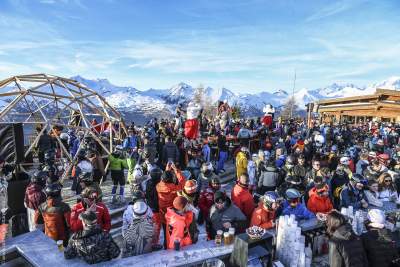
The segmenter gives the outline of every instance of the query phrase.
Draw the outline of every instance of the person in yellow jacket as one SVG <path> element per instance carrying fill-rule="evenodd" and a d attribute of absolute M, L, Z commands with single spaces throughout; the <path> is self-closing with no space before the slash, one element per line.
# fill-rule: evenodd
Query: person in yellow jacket
<path fill-rule="evenodd" d="M 243 146 L 242 146 L 240 151 L 237 153 L 236 158 L 236 164 L 237 180 L 243 174 L 247 174 L 247 167 L 248 163 L 249 151 L 247 147 Z"/>

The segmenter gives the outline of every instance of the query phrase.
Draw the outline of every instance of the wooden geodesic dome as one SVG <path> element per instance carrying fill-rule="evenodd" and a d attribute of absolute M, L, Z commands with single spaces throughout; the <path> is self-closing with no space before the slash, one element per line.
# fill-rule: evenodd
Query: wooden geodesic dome
<path fill-rule="evenodd" d="M 73 158 L 69 155 L 59 137 L 60 132 L 66 132 L 72 129 L 76 131 L 83 131 L 86 136 L 92 136 L 107 154 L 111 152 L 115 144 L 121 141 L 126 134 L 126 129 L 121 114 L 108 104 L 104 97 L 100 95 L 95 91 L 74 80 L 57 76 L 44 74 L 34 74 L 16 76 L 0 81 L 0 123 L 22 123 L 24 130 L 25 157 L 29 154 L 36 145 L 40 137 L 45 130 L 55 137 L 60 147 L 65 158 L 72 162 Z"/>

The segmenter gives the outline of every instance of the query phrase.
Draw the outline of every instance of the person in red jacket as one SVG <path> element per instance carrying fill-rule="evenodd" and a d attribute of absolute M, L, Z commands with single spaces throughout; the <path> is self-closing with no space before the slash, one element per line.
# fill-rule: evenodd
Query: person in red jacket
<path fill-rule="evenodd" d="M 246 216 L 248 220 L 249 222 L 250 220 L 255 207 L 253 196 L 251 194 L 249 190 L 249 178 L 247 174 L 241 174 L 240 178 L 239 179 L 233 189 L 231 193 L 231 197 L 232 201 Z"/>
<path fill-rule="evenodd" d="M 179 169 L 172 163 L 168 163 L 165 171 L 162 175 L 161 180 L 156 186 L 156 190 L 158 195 L 158 202 L 159 206 L 160 218 L 163 228 L 164 232 L 164 246 L 166 247 L 165 239 L 166 231 L 166 223 L 165 216 L 167 209 L 173 206 L 173 202 L 176 196 L 178 191 L 181 191 L 184 187 L 185 182 L 185 178 Z"/>
<path fill-rule="evenodd" d="M 195 221 L 195 217 L 193 212 L 186 209 L 188 202 L 186 198 L 182 196 L 178 196 L 174 199 L 172 208 L 167 208 L 166 218 L 167 228 L 168 228 L 166 236 L 167 249 L 174 249 L 174 243 L 177 239 L 180 243 L 180 247 L 187 246 L 197 242 L 198 238 L 198 232 L 197 225 Z"/>
<path fill-rule="evenodd" d="M 108 209 L 105 204 L 99 201 L 98 200 L 97 192 L 88 188 L 86 188 L 82 193 L 82 201 L 74 205 L 72 209 L 71 214 L 70 223 L 72 232 L 77 232 L 83 229 L 82 221 L 79 219 L 79 215 L 86 210 L 91 210 L 96 212 L 97 216 L 97 221 L 101 229 L 106 232 L 109 232 L 111 228 L 111 218 Z"/>
<path fill-rule="evenodd" d="M 262 198 L 262 202 L 260 202 L 259 206 L 255 209 L 252 215 L 250 226 L 258 226 L 265 229 L 270 229 L 274 227 L 275 226 L 276 212 L 276 211 L 279 207 L 279 197 L 276 192 L 272 191 L 267 191 Z"/>
<path fill-rule="evenodd" d="M 205 220 L 209 220 L 209 213 L 211 208 L 214 203 L 214 196 L 215 192 L 219 190 L 221 186 L 220 182 L 218 178 L 212 178 L 209 183 L 209 185 L 206 189 L 202 190 L 200 194 L 198 206 L 200 210 L 199 222 L 202 224 Z"/>
<path fill-rule="evenodd" d="M 315 180 L 315 186 L 309 192 L 309 198 L 307 204 L 307 208 L 312 212 L 316 214 L 318 213 L 322 213 L 326 214 L 330 212 L 333 208 L 333 205 L 329 197 L 329 188 L 327 184 L 321 181 L 318 181 L 319 175 Z"/>

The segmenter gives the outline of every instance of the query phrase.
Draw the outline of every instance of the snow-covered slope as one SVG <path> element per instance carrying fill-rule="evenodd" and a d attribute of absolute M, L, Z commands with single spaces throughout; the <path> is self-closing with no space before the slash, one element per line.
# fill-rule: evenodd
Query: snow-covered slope
<path fill-rule="evenodd" d="M 106 97 L 109 102 L 123 113 L 138 116 L 139 113 L 142 118 L 154 117 L 167 116 L 173 114 L 173 111 L 178 103 L 186 103 L 192 100 L 198 89 L 185 83 L 180 83 L 168 89 L 151 89 L 144 91 L 138 90 L 133 87 L 122 87 L 113 85 L 106 79 L 98 79 L 94 80 L 86 79 L 80 76 L 76 76 L 72 78 L 92 89 L 97 91 Z M 271 104 L 278 108 L 283 105 L 291 94 L 282 89 L 271 92 L 263 92 L 252 94 L 241 93 L 237 94 L 226 88 L 220 88 L 204 87 L 205 100 L 214 102 L 227 100 L 231 104 L 239 104 L 246 116 L 258 116 L 262 114 L 262 109 L 265 104 Z M 304 109 L 306 103 L 321 99 L 373 94 L 376 88 L 400 89 L 400 77 L 391 77 L 386 80 L 368 86 L 360 87 L 353 84 L 335 83 L 325 87 L 314 89 L 303 88 L 295 92 L 294 96 L 300 109 Z M 126 120 L 135 120 L 130 115 Z"/>

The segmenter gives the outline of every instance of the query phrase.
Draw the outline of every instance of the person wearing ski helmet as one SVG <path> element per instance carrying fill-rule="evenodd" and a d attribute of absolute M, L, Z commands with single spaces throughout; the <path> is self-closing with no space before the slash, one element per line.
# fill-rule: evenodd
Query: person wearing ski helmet
<path fill-rule="evenodd" d="M 315 218 L 315 216 L 311 211 L 310 212 L 302 202 L 301 204 L 301 195 L 299 191 L 295 189 L 291 188 L 292 189 L 288 189 L 285 193 L 286 199 L 286 201 L 283 208 L 282 215 L 287 215 L 289 216 L 293 214 L 295 216 L 296 220 L 304 220 L 311 219 Z"/>
<path fill-rule="evenodd" d="M 125 180 L 124 169 L 128 167 L 127 164 L 126 160 L 123 155 L 123 147 L 121 146 L 116 146 L 115 151 L 108 156 L 108 159 L 110 163 L 111 177 L 111 178 L 113 182 L 112 193 L 111 191 L 112 197 L 112 202 L 114 203 L 118 202 L 116 194 L 118 186 L 119 185 L 120 186 L 119 195 L 119 200 L 122 204 L 124 201 L 124 194 Z"/>
<path fill-rule="evenodd" d="M 368 207 L 368 203 L 365 196 L 363 189 L 364 189 L 364 185 L 366 181 L 363 176 L 362 176 L 358 174 L 355 174 L 350 177 L 350 180 L 340 193 L 340 208 L 344 207 L 347 208 L 352 205 L 354 210 L 359 210 Z"/>
<path fill-rule="evenodd" d="M 294 168 L 296 164 L 296 160 L 294 156 L 293 155 L 289 155 L 286 159 L 284 166 L 281 169 L 282 177 L 294 176 L 295 175 Z"/>
<path fill-rule="evenodd" d="M 69 205 L 63 202 L 61 198 L 61 191 L 62 187 L 57 183 L 47 185 L 44 191 L 46 195 L 46 201 L 39 205 L 38 209 L 35 212 L 35 224 L 37 225 L 44 221 L 44 226 L 45 234 L 52 239 L 56 241 L 63 240 L 65 245 L 67 244 L 69 232 L 71 211 Z"/>
<path fill-rule="evenodd" d="M 31 181 L 26 189 L 25 193 L 24 202 L 26 208 L 27 208 L 28 219 L 29 231 L 35 231 L 36 227 L 34 220 L 35 215 L 35 211 L 39 208 L 40 204 L 46 201 L 46 196 L 43 191 L 47 177 L 47 173 L 42 171 L 36 171 L 31 178 Z"/>
<path fill-rule="evenodd" d="M 82 188 L 81 192 L 86 188 L 88 188 L 95 191 L 97 193 L 98 199 L 100 202 L 102 199 L 102 191 L 98 183 L 95 183 L 93 180 L 93 173 L 91 172 L 80 172 L 78 177 L 80 185 L 81 189 Z"/>
<path fill-rule="evenodd" d="M 124 238 L 122 253 L 122 257 L 134 256 L 152 252 L 152 242 L 154 239 L 154 227 L 152 219 L 148 217 L 148 212 L 150 209 L 146 203 L 142 200 L 135 202 L 132 206 L 132 219 L 129 224 L 123 232 L 123 240 Z"/>
<path fill-rule="evenodd" d="M 77 161 L 72 170 L 73 183 L 71 189 L 75 191 L 78 196 L 82 192 L 82 188 L 79 181 L 79 177 L 80 173 L 92 173 L 93 171 L 93 167 L 91 163 L 86 157 L 86 150 L 81 149 L 77 152 L 76 157 L 76 161 Z"/>
<path fill-rule="evenodd" d="M 197 180 L 198 186 L 198 190 L 199 192 L 202 190 L 206 189 L 209 183 L 213 178 L 217 178 L 218 180 L 218 176 L 213 172 L 213 167 L 211 163 L 211 162 L 207 163 L 203 163 L 202 168 L 201 166 L 201 171 L 199 175 Z"/>
<path fill-rule="evenodd" d="M 132 198 L 123 214 L 123 218 L 122 233 L 124 236 L 124 233 L 135 217 L 134 207 L 135 203 L 140 202 L 145 202 L 145 195 L 143 192 L 139 191 L 136 191 L 132 192 Z M 151 208 L 146 209 L 146 214 L 144 214 L 148 219 L 152 221 L 153 215 Z"/>
<path fill-rule="evenodd" d="M 268 191 L 263 195 L 261 199 L 262 201 L 258 207 L 254 211 L 251 218 L 250 226 L 258 226 L 265 229 L 270 229 L 275 227 L 276 212 L 280 205 L 280 199 L 277 193 L 273 191 Z"/>

